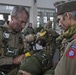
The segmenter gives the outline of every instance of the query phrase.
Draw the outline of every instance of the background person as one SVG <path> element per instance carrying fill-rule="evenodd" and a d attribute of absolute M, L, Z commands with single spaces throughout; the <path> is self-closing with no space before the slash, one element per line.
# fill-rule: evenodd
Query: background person
<path fill-rule="evenodd" d="M 31 34 L 35 34 L 35 32 L 32 26 L 32 23 L 29 23 L 28 27 L 24 30 L 24 34 L 25 36 Z"/>

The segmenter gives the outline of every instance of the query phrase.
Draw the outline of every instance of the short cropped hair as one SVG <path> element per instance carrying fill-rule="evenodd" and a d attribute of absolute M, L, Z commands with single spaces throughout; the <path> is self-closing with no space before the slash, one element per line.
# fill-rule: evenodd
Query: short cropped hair
<path fill-rule="evenodd" d="M 13 16 L 17 17 L 18 14 L 24 11 L 26 13 L 29 19 L 29 13 L 25 8 L 24 6 L 14 6 L 14 7 L 10 15 Z"/>
<path fill-rule="evenodd" d="M 76 11 L 71 11 L 73 12 L 69 12 L 72 18 L 72 19 L 76 20 Z M 63 17 L 63 20 L 66 15 L 66 12 L 60 15 L 64 16 Z"/>
<path fill-rule="evenodd" d="M 76 11 L 71 11 L 73 12 L 69 12 L 74 20 L 76 20 Z"/>

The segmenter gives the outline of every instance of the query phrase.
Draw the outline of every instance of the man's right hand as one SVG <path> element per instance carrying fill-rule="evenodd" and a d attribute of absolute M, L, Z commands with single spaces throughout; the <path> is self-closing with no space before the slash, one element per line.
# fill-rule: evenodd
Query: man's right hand
<path fill-rule="evenodd" d="M 23 74 L 21 75 L 31 75 L 31 74 L 25 71 L 21 70 L 18 71 L 21 73 Z"/>
<path fill-rule="evenodd" d="M 25 58 L 25 55 L 23 54 L 21 55 L 16 57 L 12 59 L 12 63 L 15 64 L 20 64 L 23 59 Z"/>

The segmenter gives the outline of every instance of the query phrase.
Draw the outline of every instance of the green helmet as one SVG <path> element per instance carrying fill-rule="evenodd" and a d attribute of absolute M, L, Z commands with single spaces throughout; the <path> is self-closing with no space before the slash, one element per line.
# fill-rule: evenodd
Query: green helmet
<path fill-rule="evenodd" d="M 43 51 L 43 50 L 39 52 L 34 55 L 27 57 L 23 60 L 20 66 L 20 70 L 23 70 L 29 72 L 33 75 L 42 75 L 46 70 L 50 69 L 52 64 L 51 65 L 52 61 L 51 63 L 51 57 L 49 53 L 50 52 Z M 17 75 L 21 75 L 18 71 Z"/>

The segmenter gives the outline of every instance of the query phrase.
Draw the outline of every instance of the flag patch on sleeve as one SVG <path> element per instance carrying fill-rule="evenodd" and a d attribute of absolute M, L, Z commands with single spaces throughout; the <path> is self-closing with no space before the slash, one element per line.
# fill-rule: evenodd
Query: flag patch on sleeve
<path fill-rule="evenodd" d="M 76 56 L 76 46 L 73 45 L 73 47 L 72 45 L 66 53 L 66 56 L 72 59 Z"/>

